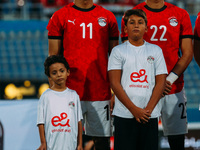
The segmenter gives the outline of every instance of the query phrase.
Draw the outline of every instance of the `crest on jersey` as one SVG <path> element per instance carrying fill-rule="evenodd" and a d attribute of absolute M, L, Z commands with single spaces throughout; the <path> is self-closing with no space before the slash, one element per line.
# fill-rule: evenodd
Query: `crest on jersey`
<path fill-rule="evenodd" d="M 107 22 L 105 18 L 102 17 L 98 19 L 98 24 L 102 27 L 106 26 Z"/>
<path fill-rule="evenodd" d="M 75 105 L 73 101 L 71 101 L 70 103 L 69 101 L 69 106 L 70 108 L 74 108 L 75 106 Z"/>
<path fill-rule="evenodd" d="M 155 59 L 153 58 L 155 57 L 149 56 L 147 59 L 147 60 L 151 65 L 153 63 Z"/>
<path fill-rule="evenodd" d="M 178 25 L 178 19 L 177 21 L 176 17 L 172 17 L 168 19 L 170 20 L 169 21 L 170 25 L 174 27 Z"/>

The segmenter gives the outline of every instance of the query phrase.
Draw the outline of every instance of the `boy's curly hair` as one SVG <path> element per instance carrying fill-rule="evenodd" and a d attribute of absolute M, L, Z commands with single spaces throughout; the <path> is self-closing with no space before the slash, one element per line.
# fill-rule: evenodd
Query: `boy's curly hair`
<path fill-rule="evenodd" d="M 59 55 L 53 55 L 48 57 L 47 57 L 44 63 L 44 69 L 45 73 L 49 78 L 50 76 L 49 68 L 52 64 L 56 63 L 60 63 L 64 64 L 64 65 L 68 71 L 70 68 L 68 63 L 64 57 Z"/>

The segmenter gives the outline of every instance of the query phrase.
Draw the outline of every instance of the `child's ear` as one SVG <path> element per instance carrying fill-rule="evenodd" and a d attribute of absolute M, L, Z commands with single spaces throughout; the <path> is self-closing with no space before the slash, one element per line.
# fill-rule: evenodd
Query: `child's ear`
<path fill-rule="evenodd" d="M 70 74 L 70 70 L 68 68 L 67 72 L 67 76 L 71 75 Z"/>
<path fill-rule="evenodd" d="M 146 33 L 148 30 L 148 26 L 146 24 L 145 31 Z"/>

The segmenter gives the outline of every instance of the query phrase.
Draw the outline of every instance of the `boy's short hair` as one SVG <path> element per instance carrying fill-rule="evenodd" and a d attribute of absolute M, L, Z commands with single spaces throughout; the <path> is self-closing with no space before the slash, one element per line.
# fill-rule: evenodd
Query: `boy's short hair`
<path fill-rule="evenodd" d="M 59 55 L 52 55 L 48 57 L 47 57 L 44 63 L 45 74 L 49 77 L 50 77 L 50 73 L 49 68 L 52 64 L 59 63 L 65 64 L 64 65 L 67 70 L 71 69 L 70 68 L 69 65 L 65 58 L 63 56 Z"/>
<path fill-rule="evenodd" d="M 146 14 L 143 10 L 139 9 L 129 9 L 131 10 L 127 10 L 124 15 L 123 19 L 126 26 L 127 26 L 127 24 L 128 20 L 131 15 L 135 15 L 143 18 L 145 22 L 146 26 L 147 24 L 147 19 Z"/>

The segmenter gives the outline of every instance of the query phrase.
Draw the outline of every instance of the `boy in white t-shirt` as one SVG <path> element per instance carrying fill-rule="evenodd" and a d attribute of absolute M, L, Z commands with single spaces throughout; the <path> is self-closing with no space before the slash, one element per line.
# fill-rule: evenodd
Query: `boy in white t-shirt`
<path fill-rule="evenodd" d="M 145 12 L 141 10 L 137 9 L 132 9 L 125 12 L 124 20 L 125 22 L 125 30 L 128 34 L 128 41 L 113 48 L 109 59 L 108 68 L 108 73 L 112 89 L 116 95 L 115 100 L 115 104 L 113 112 L 114 118 L 115 129 L 114 142 L 114 146 L 115 150 L 128 150 L 132 149 L 141 150 L 158 150 L 158 121 L 157 119 L 160 115 L 160 110 L 157 104 L 161 97 L 165 87 L 165 83 L 167 72 L 166 66 L 162 51 L 158 46 L 149 43 L 143 40 L 143 36 L 146 31 L 147 33 L 147 20 Z"/>
<path fill-rule="evenodd" d="M 53 55 L 48 57 L 45 61 L 44 65 L 45 69 L 45 74 L 48 76 L 49 80 L 53 81 L 53 86 L 45 91 L 40 98 L 38 105 L 38 112 L 37 123 L 39 130 L 41 144 L 38 150 L 82 150 L 82 125 L 81 121 L 82 117 L 82 113 L 79 96 L 74 90 L 67 88 L 65 84 L 68 76 L 70 75 L 69 66 L 67 62 L 63 56 L 57 56 Z"/>

